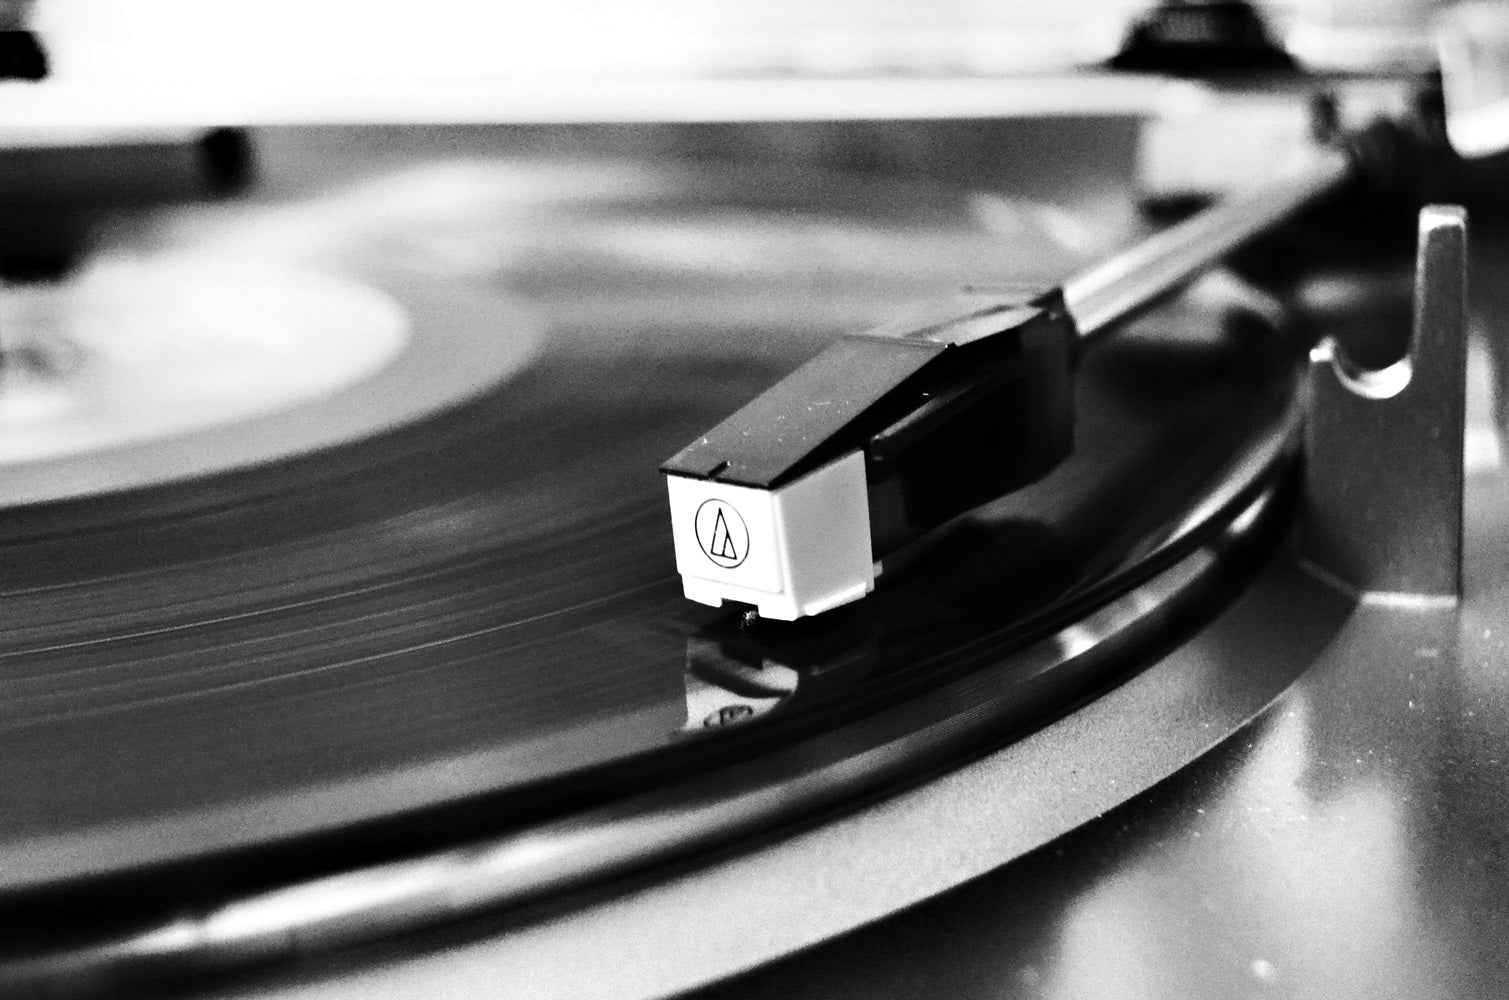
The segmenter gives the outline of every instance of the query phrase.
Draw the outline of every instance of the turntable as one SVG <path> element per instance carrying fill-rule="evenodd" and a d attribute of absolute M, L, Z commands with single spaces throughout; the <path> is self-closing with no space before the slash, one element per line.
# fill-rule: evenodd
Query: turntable
<path fill-rule="evenodd" d="M 186 93 L 175 73 L 215 80 L 211 47 L 125 73 L 62 5 L 32 15 L 51 76 L 0 84 L 0 990 L 5 996 L 1493 995 L 1505 984 L 1503 870 L 1507 517 L 1501 490 L 1506 261 L 1491 59 L 1448 43 L 1483 39 L 1493 12 L 1463 11 L 1442 50 L 1449 63 L 1443 116 L 1434 53 L 1416 24 L 1373 52 L 1365 72 L 1346 43 L 1326 73 L 1313 24 L 1215 40 L 1246 54 L 1240 78 L 1119 75 L 1119 70 L 1008 78 L 965 40 L 1011 36 L 984 15 L 915 13 L 855 31 L 844 68 L 758 77 L 793 11 L 693 24 L 656 52 L 479 82 L 462 63 L 414 82 L 303 75 Z M 761 555 L 754 468 L 773 454 L 792 460 L 764 482 L 785 546 Z M 829 375 L 834 347 L 965 359 L 892 374 L 877 353 Z M 1153 16 L 1121 62 L 1167 58 L 1185 35 Z M 800 590 L 857 544 L 862 587 Z M 762 557 L 787 569 L 782 598 L 749 573 Z M 842 465 L 844 491 L 789 489 Z M 126 34 L 150 52 L 150 12 Z"/>

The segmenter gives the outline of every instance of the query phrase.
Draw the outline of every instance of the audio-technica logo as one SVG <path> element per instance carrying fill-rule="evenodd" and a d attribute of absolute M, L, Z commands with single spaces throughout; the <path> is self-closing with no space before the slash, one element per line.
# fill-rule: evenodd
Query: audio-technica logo
<path fill-rule="evenodd" d="M 697 510 L 694 522 L 694 529 L 699 548 L 715 564 L 724 568 L 734 568 L 742 564 L 748 554 L 749 546 L 748 530 L 741 516 L 731 505 L 722 500 L 711 499 L 704 502 Z"/>

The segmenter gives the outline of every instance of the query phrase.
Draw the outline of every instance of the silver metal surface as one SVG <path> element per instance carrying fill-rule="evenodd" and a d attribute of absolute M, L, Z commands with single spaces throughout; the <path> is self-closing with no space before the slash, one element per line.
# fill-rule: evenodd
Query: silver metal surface
<path fill-rule="evenodd" d="M 1314 149 L 1284 175 L 1244 192 L 1231 195 L 1205 211 L 1077 275 L 1063 285 L 1063 296 L 1083 338 L 1092 339 L 1120 320 L 1144 308 L 1219 261 L 1226 254 L 1270 226 L 1345 183 L 1352 171 L 1348 157 L 1338 150 Z"/>
<path fill-rule="evenodd" d="M 1412 342 L 1406 356 L 1382 370 L 1357 369 L 1334 339 L 1323 342 L 1312 355 L 1313 410 L 1307 425 L 1305 557 L 1354 590 L 1382 599 L 1386 595 L 1429 595 L 1452 598 L 1460 592 L 1463 515 L 1463 454 L 1466 388 L 1467 244 L 1465 211 L 1456 207 L 1431 206 L 1420 212 Z"/>

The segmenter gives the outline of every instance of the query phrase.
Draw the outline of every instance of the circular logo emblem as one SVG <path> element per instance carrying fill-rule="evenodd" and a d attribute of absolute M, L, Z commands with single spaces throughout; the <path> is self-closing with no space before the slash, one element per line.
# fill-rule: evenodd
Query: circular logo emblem
<path fill-rule="evenodd" d="M 694 528 L 699 548 L 715 564 L 724 568 L 735 568 L 743 562 L 748 554 L 749 546 L 748 530 L 740 514 L 727 502 L 715 498 L 704 502 L 697 510 L 694 522 Z"/>

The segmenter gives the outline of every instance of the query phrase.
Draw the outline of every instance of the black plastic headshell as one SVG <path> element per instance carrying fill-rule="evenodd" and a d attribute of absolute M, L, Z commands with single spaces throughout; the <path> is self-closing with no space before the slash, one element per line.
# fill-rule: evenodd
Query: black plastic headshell
<path fill-rule="evenodd" d="M 865 333 L 842 338 L 663 464 L 664 473 L 774 491 L 849 452 L 864 452 L 873 552 L 876 558 L 959 513 L 1039 479 L 1071 453 L 1073 440 L 1072 369 L 1078 340 L 1073 320 L 1057 291 L 1027 295 L 1001 290 L 971 290 L 939 306 Z"/>

